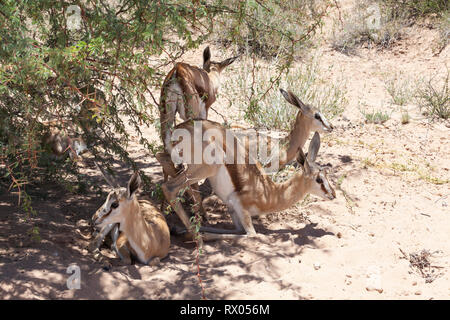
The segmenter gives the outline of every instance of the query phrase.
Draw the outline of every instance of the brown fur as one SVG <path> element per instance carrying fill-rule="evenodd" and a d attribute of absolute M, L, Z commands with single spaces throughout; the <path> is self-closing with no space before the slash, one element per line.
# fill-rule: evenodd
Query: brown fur
<path fill-rule="evenodd" d="M 160 110 L 161 137 L 163 142 L 165 152 L 157 154 L 157 158 L 163 167 L 164 181 L 167 181 L 168 176 L 175 176 L 175 173 L 179 171 L 174 166 L 167 152 L 167 137 L 175 125 L 176 114 L 179 113 L 183 120 L 194 119 L 207 119 L 209 108 L 215 102 L 217 92 L 219 88 L 219 77 L 224 68 L 233 62 L 237 57 L 230 58 L 220 62 L 214 62 L 209 59 L 212 57 L 208 46 L 203 53 L 203 69 L 184 63 L 176 63 L 173 69 L 169 72 L 164 81 L 161 90 L 159 110 Z M 198 209 L 203 217 L 205 216 L 203 208 L 201 204 L 201 198 L 197 191 L 199 185 L 192 185 L 193 192 L 190 188 L 188 192 L 195 201 Z M 183 93 L 176 93 L 175 101 L 169 101 L 171 92 L 170 92 L 172 84 L 178 84 Z M 175 110 L 170 104 L 176 104 Z"/>
<path fill-rule="evenodd" d="M 130 257 L 124 248 L 127 247 L 131 253 L 143 263 L 150 263 L 151 260 L 164 258 L 168 253 L 170 245 L 170 233 L 165 219 L 161 212 L 148 201 L 144 200 L 138 200 L 135 193 L 140 184 L 140 178 L 136 172 L 130 180 L 128 185 L 128 189 L 120 191 L 117 190 L 110 193 L 106 201 L 96 212 L 92 218 L 96 225 L 102 228 L 99 239 L 96 238 L 93 243 L 96 246 L 92 249 L 98 248 L 106 234 L 108 225 L 119 224 L 121 233 L 115 244 L 118 251 L 127 263 L 131 261 Z M 115 203 L 116 207 L 111 206 Z"/>
<path fill-rule="evenodd" d="M 316 186 L 316 177 L 323 171 L 318 167 L 308 163 L 315 159 L 307 160 L 304 167 L 304 174 L 297 173 L 290 179 L 283 183 L 274 183 L 270 177 L 266 175 L 262 167 L 256 160 L 254 165 L 249 163 L 248 144 L 243 145 L 234 137 L 234 143 L 238 145 L 240 152 L 244 152 L 246 160 L 244 164 L 237 164 L 237 155 L 235 151 L 233 164 L 188 164 L 187 169 L 179 174 L 174 178 L 163 184 L 162 189 L 167 199 L 182 220 L 188 230 L 190 229 L 189 221 L 184 210 L 176 199 L 178 191 L 202 179 L 218 177 L 219 169 L 224 165 L 232 182 L 233 190 L 228 196 L 234 208 L 233 220 L 237 226 L 237 232 L 241 225 L 247 235 L 256 234 L 250 216 L 280 211 L 290 207 L 311 191 L 318 192 L 322 196 L 332 200 L 335 196 L 334 190 L 322 194 L 320 187 Z M 227 132 L 220 124 L 206 120 L 202 120 L 202 132 L 213 129 L 221 132 L 224 138 Z M 311 155 L 316 153 L 321 143 L 317 132 L 310 146 Z M 187 121 L 175 127 L 186 129 L 194 136 L 194 127 L 192 121 Z M 208 234 L 207 239 L 230 238 L 230 235 L 222 236 Z M 226 232 L 228 231 L 209 228 L 202 228 L 202 230 L 212 232 Z M 226 150 L 227 146 L 223 138 L 221 149 Z M 205 141 L 202 145 L 204 149 L 210 142 Z M 191 143 L 193 154 L 195 146 Z M 227 187 L 219 184 L 217 188 Z M 326 179 L 325 173 L 321 174 Z M 216 193 L 220 191 L 215 189 Z"/>
<path fill-rule="evenodd" d="M 137 252 L 130 243 L 130 239 L 142 250 L 145 252 L 144 260 L 143 263 L 149 261 L 152 257 L 157 257 L 161 259 L 167 256 L 170 245 L 170 234 L 168 226 L 164 217 L 149 201 L 143 200 L 139 200 L 138 205 L 130 206 L 130 210 L 126 213 L 124 213 L 125 217 L 121 230 L 127 241 L 127 245 L 132 248 L 133 255 L 137 256 Z"/>
<path fill-rule="evenodd" d="M 216 91 L 212 86 L 207 72 L 197 67 L 184 63 L 177 63 L 174 67 L 168 74 L 165 79 L 161 90 L 160 107 L 161 135 L 163 142 L 165 142 L 164 136 L 167 130 L 170 130 L 175 124 L 176 110 L 174 114 L 167 104 L 168 102 L 169 86 L 174 82 L 178 83 L 183 91 L 183 95 L 182 99 L 184 99 L 187 118 L 183 120 L 191 119 L 195 119 L 199 117 L 200 111 L 199 102 L 205 102 L 206 117 L 209 107 L 216 101 Z"/>

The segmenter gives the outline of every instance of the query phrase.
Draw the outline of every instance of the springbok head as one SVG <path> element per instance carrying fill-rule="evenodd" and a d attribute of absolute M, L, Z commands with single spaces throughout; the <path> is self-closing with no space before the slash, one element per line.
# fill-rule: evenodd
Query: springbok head
<path fill-rule="evenodd" d="M 220 62 L 212 61 L 211 58 L 211 52 L 209 46 L 204 49 L 203 56 L 203 68 L 206 72 L 210 73 L 215 71 L 219 74 L 229 65 L 235 61 L 239 56 L 237 56 L 230 58 L 224 60 Z"/>
<path fill-rule="evenodd" d="M 320 135 L 316 131 L 310 143 L 307 155 L 306 157 L 301 148 L 298 154 L 297 161 L 303 169 L 305 179 L 306 183 L 306 188 L 309 193 L 328 200 L 332 200 L 336 198 L 336 194 L 335 191 L 329 182 L 326 173 L 326 168 L 323 168 L 317 164 L 315 162 L 320 145 Z"/>
<path fill-rule="evenodd" d="M 126 188 L 116 188 L 108 194 L 106 200 L 100 208 L 95 213 L 92 218 L 94 225 L 100 229 L 109 224 L 121 223 L 129 212 L 139 207 L 139 204 L 136 196 L 136 192 L 139 188 L 142 180 L 137 172 L 131 176 Z"/>
<path fill-rule="evenodd" d="M 285 99 L 291 104 L 300 109 L 300 111 L 297 115 L 296 122 L 300 122 L 303 117 L 305 117 L 311 121 L 306 122 L 310 124 L 309 130 L 313 132 L 320 132 L 318 133 L 330 132 L 333 130 L 333 126 L 329 123 L 325 117 L 320 111 L 313 107 L 304 103 L 294 94 L 290 91 L 286 91 L 280 88 L 280 91 Z"/>

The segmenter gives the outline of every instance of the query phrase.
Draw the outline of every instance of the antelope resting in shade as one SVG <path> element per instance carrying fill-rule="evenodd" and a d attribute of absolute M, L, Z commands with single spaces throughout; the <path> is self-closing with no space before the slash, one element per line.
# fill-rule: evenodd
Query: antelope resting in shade
<path fill-rule="evenodd" d="M 332 131 L 333 127 L 319 110 L 309 105 L 304 103 L 291 91 L 286 91 L 280 88 L 280 91 L 283 96 L 289 103 L 298 108 L 298 111 L 292 128 L 289 134 L 285 138 L 280 140 L 280 146 L 278 155 L 278 165 L 275 167 L 277 171 L 282 169 L 287 164 L 295 159 L 300 149 L 302 149 L 309 137 L 311 132 L 328 133 Z M 275 140 L 269 136 L 260 136 L 258 132 L 258 141 L 252 140 L 249 141 L 250 144 L 263 143 L 268 146 L 273 146 L 272 140 Z M 241 137 L 251 139 L 251 136 L 247 136 L 245 131 L 240 131 L 236 130 L 237 137 Z M 265 164 L 264 168 L 267 173 L 273 173 L 274 171 Z M 271 154 L 272 150 L 269 149 L 268 154 Z"/>
<path fill-rule="evenodd" d="M 162 185 L 162 189 L 167 200 L 172 206 L 188 231 L 192 233 L 192 229 L 187 215 L 177 198 L 178 192 L 203 179 L 208 179 L 216 195 L 228 206 L 236 230 L 228 230 L 206 227 L 200 227 L 204 240 L 242 237 L 239 233 L 243 233 L 247 236 L 256 234 L 251 217 L 284 210 L 290 207 L 302 199 L 309 193 L 330 200 L 335 198 L 335 192 L 329 183 L 325 171 L 314 163 L 320 146 L 320 136 L 316 132 L 311 142 L 307 158 L 303 153 L 302 148 L 298 150 L 298 161 L 301 166 L 303 173 L 297 172 L 288 181 L 281 183 L 275 183 L 265 173 L 260 163 L 249 154 L 248 144 L 243 145 L 236 137 L 232 139 L 223 139 L 227 134 L 225 129 L 219 124 L 205 119 L 201 121 L 187 121 L 175 127 L 189 133 L 182 138 L 191 137 L 190 148 L 183 148 L 182 153 L 184 159 L 193 159 L 193 155 L 198 144 L 194 145 L 196 141 L 202 141 L 202 150 L 220 150 L 226 155 L 232 154 L 233 159 L 211 164 L 205 157 L 203 152 L 201 164 L 187 163 L 186 169 Z M 195 137 L 195 122 L 199 123 L 203 132 L 210 130 L 222 135 L 222 139 L 216 137 L 207 139 Z M 179 142 L 173 142 L 170 149 L 177 153 Z M 245 163 L 238 163 L 238 154 L 244 155 Z"/>
<path fill-rule="evenodd" d="M 134 173 L 130 179 L 126 188 L 120 188 L 111 191 L 103 205 L 97 210 L 92 219 L 96 227 L 102 229 L 95 240 L 95 244 L 97 248 L 100 246 L 105 236 L 112 231 L 113 243 L 113 247 L 121 259 L 125 262 L 131 264 L 131 256 L 136 257 L 141 263 L 155 265 L 168 254 L 170 243 L 170 234 L 168 226 L 164 217 L 161 212 L 148 201 L 137 199 L 136 192 L 140 186 L 141 180 L 138 173 Z"/>
<path fill-rule="evenodd" d="M 81 137 L 73 138 L 58 128 L 49 126 L 48 130 L 42 138 L 42 144 L 44 148 L 48 148 L 49 151 L 58 159 L 64 158 L 68 154 L 71 159 L 74 160 L 79 159 L 80 155 L 87 151 L 87 146 Z"/>

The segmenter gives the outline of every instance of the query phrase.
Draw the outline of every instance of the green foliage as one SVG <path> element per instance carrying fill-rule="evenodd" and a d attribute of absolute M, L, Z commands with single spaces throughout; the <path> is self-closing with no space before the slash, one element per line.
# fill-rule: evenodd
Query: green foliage
<path fill-rule="evenodd" d="M 400 16 L 401 15 L 406 16 L 411 18 L 424 16 L 430 14 L 441 14 L 450 8 L 448 0 L 382 0 L 381 3 L 387 7 L 391 9 L 392 15 Z"/>
<path fill-rule="evenodd" d="M 361 112 L 365 118 L 366 122 L 369 123 L 381 124 L 385 122 L 390 119 L 390 115 L 386 112 L 378 110 L 377 111 L 367 112 L 363 110 Z"/>
<path fill-rule="evenodd" d="M 345 94 L 345 87 L 343 82 L 338 83 L 326 81 L 320 66 L 319 60 L 315 59 L 296 65 L 278 78 L 278 72 L 277 67 L 259 63 L 254 64 L 249 60 L 241 59 L 239 68 L 236 72 L 234 77 L 226 79 L 222 89 L 223 94 L 227 97 L 231 108 L 235 107 L 244 113 L 243 118 L 258 128 L 277 129 L 289 131 L 298 111 L 298 109 L 286 102 L 278 90 L 271 91 L 266 94 L 268 86 L 276 79 L 274 87 L 293 91 L 304 103 L 308 103 L 322 111 L 327 118 L 331 119 L 343 112 L 346 103 Z"/>
<path fill-rule="evenodd" d="M 450 75 L 450 71 L 448 68 L 446 75 L 442 78 L 440 78 L 436 75 L 431 77 L 418 86 L 416 90 L 416 98 L 418 103 L 420 107 L 424 109 L 426 114 L 430 117 L 437 117 L 441 118 L 446 119 L 450 118 L 450 92 L 449 85 Z"/>
<path fill-rule="evenodd" d="M 311 34 L 322 25 L 322 18 L 332 2 L 328 1 L 300 0 L 276 1 L 240 0 L 223 0 L 222 3 L 228 7 L 228 12 L 214 21 L 213 39 L 225 45 L 237 44 L 241 52 L 252 52 L 263 58 L 275 58 L 284 59 L 312 44 L 308 41 Z M 232 19 L 233 14 L 238 15 L 239 19 Z"/>
<path fill-rule="evenodd" d="M 190 49 L 197 47 L 208 39 L 217 39 L 216 29 L 233 44 L 246 47 L 246 53 L 250 55 L 262 53 L 266 55 L 282 57 L 278 69 L 280 74 L 288 69 L 298 48 L 302 47 L 320 24 L 328 4 L 320 11 L 309 1 L 230 1 L 217 0 L 205 2 L 192 0 L 162 1 L 132 0 L 102 1 L 95 0 L 77 1 L 44 0 L 40 1 L 7 0 L 0 2 L 0 175 L 7 185 L 13 181 L 13 189 L 23 193 L 27 186 L 52 180 L 71 182 L 65 184 L 70 190 L 85 177 L 79 175 L 71 159 L 51 159 L 42 139 L 51 128 L 57 128 L 69 136 L 82 138 L 97 161 L 107 165 L 115 157 L 127 162 L 133 169 L 137 168 L 126 150 L 131 138 L 130 128 L 136 133 L 143 148 L 155 153 L 157 147 L 144 136 L 141 129 L 145 126 L 158 125 L 158 103 L 152 92 L 159 89 L 164 75 L 163 68 L 168 67 Z M 80 7 L 79 29 L 71 28 L 69 22 L 75 14 L 67 10 L 72 4 Z M 282 14 L 290 24 L 289 29 L 279 18 Z"/>
<path fill-rule="evenodd" d="M 40 242 L 41 240 L 41 238 L 39 228 L 35 226 L 36 227 L 33 227 L 29 230 L 28 231 L 29 236 L 31 237 L 32 241 L 36 242 Z"/>
<path fill-rule="evenodd" d="M 391 97 L 391 103 L 402 106 L 408 103 L 411 98 L 413 94 L 411 89 L 409 80 L 404 78 L 405 76 L 401 73 L 394 78 L 389 79 L 385 81 L 385 87 Z M 398 80 L 399 77 L 402 80 Z"/>
<path fill-rule="evenodd" d="M 343 24 L 336 26 L 333 32 L 332 41 L 333 48 L 338 51 L 348 54 L 355 54 L 357 46 L 364 45 L 370 47 L 374 46 L 384 48 L 389 48 L 396 41 L 402 37 L 402 28 L 412 24 L 420 18 L 427 16 L 438 18 L 434 24 L 441 28 L 441 33 L 445 35 L 446 31 L 445 25 L 449 10 L 449 0 L 377 0 L 373 1 L 369 0 L 363 0 L 358 2 L 352 12 L 352 14 L 345 18 Z M 376 10 L 380 13 L 379 20 L 379 27 L 375 28 L 367 20 L 374 18 Z M 444 42 L 446 45 L 447 38 Z"/>

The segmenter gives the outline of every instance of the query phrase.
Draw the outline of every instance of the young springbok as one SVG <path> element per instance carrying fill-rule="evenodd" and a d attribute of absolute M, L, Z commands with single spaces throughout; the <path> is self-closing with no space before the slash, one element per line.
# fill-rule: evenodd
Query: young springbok
<path fill-rule="evenodd" d="M 113 228 L 113 246 L 120 258 L 127 263 L 131 263 L 131 255 L 137 258 L 141 263 L 155 265 L 168 254 L 170 243 L 170 232 L 164 216 L 148 201 L 137 199 L 136 192 L 140 186 L 141 180 L 138 173 L 134 173 L 130 179 L 126 188 L 117 189 L 110 192 L 104 204 L 97 210 L 92 219 L 96 227 L 101 228 L 100 237 L 96 238 L 98 248 L 104 238 Z"/>
<path fill-rule="evenodd" d="M 92 85 L 88 85 L 78 89 L 83 98 L 82 102 L 78 103 L 75 108 L 78 112 L 70 121 L 52 120 L 42 122 L 45 132 L 42 138 L 42 146 L 47 149 L 58 159 L 64 158 L 68 154 L 72 160 L 78 160 L 82 154 L 88 150 L 87 144 L 80 136 L 79 132 L 92 132 L 98 125 L 95 119 L 93 121 L 93 111 L 106 104 L 106 100 L 104 92 L 96 88 Z"/>
<path fill-rule="evenodd" d="M 211 162 L 205 158 L 207 153 L 202 152 L 202 162 L 198 164 L 187 164 L 187 168 L 161 186 L 166 198 L 172 206 L 189 232 L 193 232 L 188 217 L 180 203 L 176 198 L 179 191 L 203 179 L 208 179 L 215 193 L 229 208 L 236 230 L 227 230 L 204 227 L 200 228 L 200 232 L 205 232 L 203 236 L 205 240 L 234 238 L 243 236 L 235 233 L 245 232 L 245 236 L 256 234 L 251 217 L 279 211 L 286 209 L 305 197 L 309 193 L 330 200 L 335 198 L 335 191 L 328 182 L 325 171 L 314 162 L 320 146 L 320 135 L 316 132 L 309 146 L 308 155 L 305 159 L 302 149 L 298 149 L 298 160 L 303 170 L 303 174 L 298 172 L 286 182 L 276 183 L 265 173 L 259 162 L 251 157 L 248 144 L 242 145 L 235 136 L 230 147 L 230 139 L 223 139 L 227 134 L 225 129 L 220 124 L 206 120 L 201 121 L 187 121 L 175 127 L 189 133 L 185 136 L 191 138 L 190 144 L 191 148 L 182 149 L 183 159 L 191 159 L 199 143 L 194 147 L 194 140 L 202 142 L 202 150 L 220 150 L 227 156 L 231 154 L 231 158 L 222 163 L 206 164 Z M 194 133 L 195 122 L 200 126 L 203 132 L 215 132 L 214 140 L 195 137 Z M 173 142 L 171 149 L 175 154 L 180 151 L 178 146 L 179 142 Z M 238 154 L 244 155 L 245 160 L 243 164 L 238 162 Z"/>
<path fill-rule="evenodd" d="M 280 91 L 284 98 L 291 104 L 299 109 L 294 125 L 288 136 L 281 140 L 281 146 L 288 146 L 280 150 L 278 169 L 282 169 L 285 165 L 294 160 L 298 153 L 304 146 L 311 132 L 323 133 L 332 131 L 333 127 L 327 120 L 321 112 L 313 107 L 304 103 L 294 94 L 290 91 L 286 91 L 280 88 Z"/>

